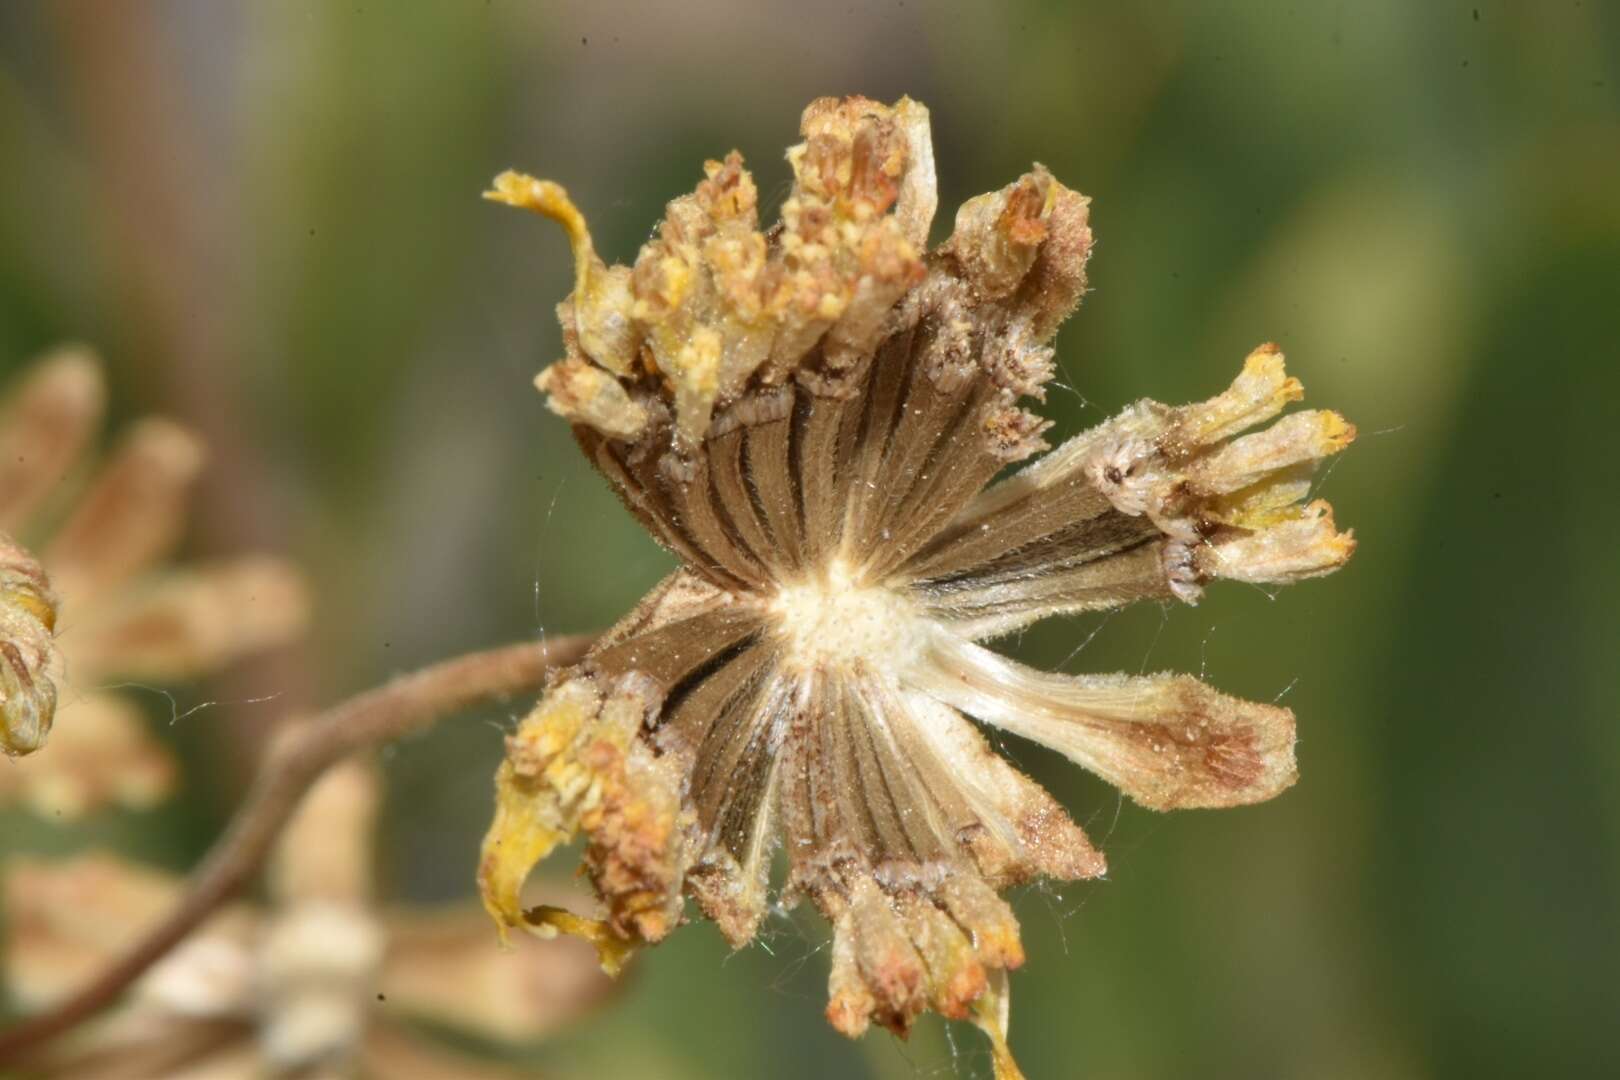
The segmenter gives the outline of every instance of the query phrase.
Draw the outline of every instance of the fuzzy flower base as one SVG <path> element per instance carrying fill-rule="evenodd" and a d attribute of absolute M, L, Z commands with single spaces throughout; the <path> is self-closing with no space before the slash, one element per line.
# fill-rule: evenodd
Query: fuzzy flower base
<path fill-rule="evenodd" d="M 1152 809 L 1231 806 L 1269 799 L 1295 780 L 1294 718 L 1287 709 L 1232 699 L 1185 675 L 1068 677 L 1027 669 L 980 644 L 1050 616 L 1151 600 L 1195 602 L 1210 579 L 1286 583 L 1338 569 L 1354 547 L 1321 501 L 1302 505 L 1314 464 L 1350 443 L 1355 430 L 1334 412 L 1280 413 L 1303 392 L 1273 345 L 1256 349 L 1229 390 L 1179 409 L 1144 400 L 988 488 L 1003 467 L 1041 452 L 1047 422 L 1023 408 L 1053 376 L 1052 336 L 1081 299 L 1092 241 L 1087 201 L 1039 166 L 1009 186 L 965 203 L 945 244 L 925 250 L 937 199 L 927 110 L 854 98 L 813 102 L 788 157 L 797 179 L 776 227 L 759 231 L 754 183 L 736 153 L 709 165 L 694 194 L 676 199 L 633 267 L 603 265 L 580 216 L 560 186 L 507 172 L 488 197 L 552 217 L 568 229 L 577 266 L 574 292 L 559 307 L 567 353 L 537 383 L 628 507 L 684 563 L 552 687 L 509 741 L 479 875 L 486 905 L 502 925 L 592 937 L 610 965 L 681 924 L 688 896 L 738 947 L 752 939 L 768 906 L 773 852 L 786 852 L 785 902 L 808 898 L 833 924 L 828 1020 L 852 1037 L 876 1022 L 900 1034 L 925 1010 L 975 1022 L 992 1037 L 999 1077 L 1019 1075 L 1006 1045 L 1006 973 L 1025 962 L 1017 923 L 1000 890 L 1036 878 L 1095 878 L 1106 862 L 1060 805 L 993 751 L 969 717 L 1056 749 Z M 580 831 L 588 838 L 584 865 L 605 909 L 599 920 L 521 905 L 520 890 L 533 864 Z"/>

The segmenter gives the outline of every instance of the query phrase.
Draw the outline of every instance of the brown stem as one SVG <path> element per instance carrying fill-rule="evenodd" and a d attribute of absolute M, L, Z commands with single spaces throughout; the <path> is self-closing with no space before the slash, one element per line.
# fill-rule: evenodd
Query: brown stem
<path fill-rule="evenodd" d="M 538 689 L 550 668 L 577 660 L 593 640 L 590 634 L 506 646 L 455 658 L 409 673 L 346 701 L 302 725 L 270 752 L 253 786 L 230 825 L 192 875 L 186 892 L 165 919 L 86 987 L 60 1003 L 0 1033 L 0 1066 L 9 1064 L 112 1004 L 129 986 L 250 880 L 308 789 L 327 768 L 356 751 L 420 731 L 442 717 L 480 703 Z"/>

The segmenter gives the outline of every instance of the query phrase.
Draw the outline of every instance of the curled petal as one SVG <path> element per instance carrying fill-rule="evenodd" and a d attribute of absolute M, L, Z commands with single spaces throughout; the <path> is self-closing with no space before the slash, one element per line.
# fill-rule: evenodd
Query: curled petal
<path fill-rule="evenodd" d="M 1186 676 L 1065 676 L 1032 670 L 949 634 L 940 633 L 928 661 L 912 675 L 922 689 L 985 721 L 1061 752 L 1114 785 L 1142 805 L 1158 810 L 1239 805 L 1267 800 L 1291 785 L 1298 776 L 1294 758 L 1294 720 L 1290 710 L 1229 698 Z"/>
<path fill-rule="evenodd" d="M 496 177 L 492 189 L 484 193 L 485 199 L 532 211 L 560 223 L 568 234 L 575 265 L 575 288 L 572 296 L 570 330 L 577 333 L 580 346 L 590 356 L 612 372 L 622 375 L 629 373 L 639 345 L 639 336 L 630 320 L 629 272 L 622 268 L 608 269 L 597 254 L 584 218 L 561 185 L 509 170 Z"/>
<path fill-rule="evenodd" d="M 608 908 L 607 928 L 622 941 L 659 941 L 680 919 L 681 842 L 684 823 L 675 780 L 637 736 L 653 703 L 644 687 L 631 679 L 603 692 L 591 676 L 580 675 L 557 684 L 508 741 L 507 759 L 497 774 L 496 816 L 484 842 L 478 878 L 486 907 L 502 927 L 529 926 L 519 894 L 532 866 L 582 829 L 591 837 L 586 859 L 593 881 Z M 543 928 L 573 932 L 573 924 L 540 919 Z"/>
<path fill-rule="evenodd" d="M 524 924 L 520 892 L 533 866 L 577 832 L 584 800 L 602 780 L 580 760 L 579 745 L 600 713 L 600 696 L 592 680 L 571 680 L 555 687 L 507 740 L 507 759 L 497 772 L 494 822 L 485 836 L 479 868 L 479 885 L 485 907 L 503 930 Z"/>

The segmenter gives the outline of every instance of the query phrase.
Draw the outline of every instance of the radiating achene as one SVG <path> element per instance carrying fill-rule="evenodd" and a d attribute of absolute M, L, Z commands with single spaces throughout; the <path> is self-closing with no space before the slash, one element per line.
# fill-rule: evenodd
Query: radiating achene
<path fill-rule="evenodd" d="M 1213 577 L 1279 584 L 1336 570 L 1354 548 L 1322 502 L 1303 503 L 1313 465 L 1350 443 L 1355 430 L 1334 412 L 1299 411 L 1257 431 L 1303 393 L 1273 345 L 1252 352 L 1232 387 L 1203 403 L 1175 408 L 1144 400 L 988 489 L 998 471 L 1043 449 L 1047 422 L 1021 407 L 1053 376 L 1052 336 L 1081 299 L 1091 241 L 1087 201 L 1039 166 L 1005 189 L 968 201 L 944 245 L 925 250 L 937 199 L 927 110 L 906 98 L 892 107 L 855 97 L 810 104 L 789 159 L 797 180 L 775 227 L 759 231 L 756 187 L 736 152 L 708 165 L 695 193 L 677 199 L 632 268 L 603 264 L 579 214 L 559 185 L 506 172 L 487 196 L 561 221 L 574 247 L 575 290 L 559 307 L 567 354 L 536 381 L 634 515 L 684 562 L 575 667 L 562 673 L 509 741 L 479 875 L 486 904 L 502 925 L 589 935 L 610 963 L 678 926 L 690 896 L 738 947 L 751 940 L 766 910 L 773 851 L 786 851 L 785 901 L 808 897 L 834 925 L 828 1019 L 851 1037 L 875 1021 L 901 1034 L 924 1009 L 978 1023 L 993 1039 L 999 1076 L 1018 1075 L 1006 1045 L 1006 972 L 1024 962 L 1016 919 L 998 891 L 1037 877 L 1096 878 L 1106 864 L 1059 804 L 994 752 L 968 716 L 1056 749 L 1155 810 L 1264 801 L 1294 782 L 1294 719 L 1287 709 L 1232 699 L 1185 675 L 1070 677 L 1030 670 L 980 645 L 1048 616 L 1160 599 L 1194 602 Z M 586 867 L 606 910 L 600 921 L 521 905 L 520 888 L 533 864 L 583 829 Z"/>

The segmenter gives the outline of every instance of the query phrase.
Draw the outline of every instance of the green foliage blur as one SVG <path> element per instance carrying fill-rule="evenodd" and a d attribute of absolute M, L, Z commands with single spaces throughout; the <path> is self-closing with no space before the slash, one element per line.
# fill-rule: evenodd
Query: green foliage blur
<path fill-rule="evenodd" d="M 419 663 L 534 633 L 588 630 L 613 620 L 671 565 L 590 471 L 528 382 L 562 348 L 552 308 L 571 286 L 561 230 L 478 199 L 495 172 L 512 165 L 566 184 L 609 260 L 631 260 L 670 197 L 691 189 L 704 158 L 742 150 L 769 209 L 784 195 L 799 109 L 820 94 L 911 95 L 932 108 L 941 186 L 940 237 L 961 200 L 1012 181 L 1036 159 L 1093 199 L 1092 292 L 1059 339 L 1063 386 L 1047 402 L 1065 436 L 1144 396 L 1177 403 L 1224 388 L 1252 345 L 1278 340 L 1314 404 L 1341 409 L 1363 434 L 1318 485 L 1361 548 L 1339 576 L 1279 591 L 1218 585 L 1202 604 L 1045 624 L 1009 646 L 1026 661 L 1078 671 L 1189 669 L 1234 694 L 1289 704 L 1299 717 L 1302 782 L 1273 804 L 1156 816 L 1036 747 L 1008 740 L 1007 751 L 1058 795 L 1111 856 L 1107 882 L 1027 888 L 1016 899 L 1031 960 L 1013 980 L 1013 1045 L 1031 1078 L 1620 1076 L 1613 972 L 1620 967 L 1620 349 L 1620 6 L 1602 3 L 882 3 L 692 0 L 680 3 L 188 2 L 0 6 L 0 374 L 64 338 L 92 342 L 111 363 L 117 416 L 161 411 L 202 429 L 217 451 L 189 548 L 277 546 L 309 567 L 321 609 L 308 649 L 178 697 L 179 706 L 282 692 L 276 702 L 213 706 L 172 724 L 169 701 L 152 696 L 152 725 L 183 754 L 188 780 L 170 808 L 65 829 L 0 819 L 6 849 L 60 851 L 107 843 L 178 869 L 191 865 L 229 816 L 256 742 L 282 711 L 329 701 Z M 824 1023 L 824 929 L 803 912 L 770 919 L 762 943 L 732 957 L 713 927 L 698 923 L 641 957 L 618 1004 L 523 1058 L 545 1076 L 859 1078 L 989 1076 L 978 1033 L 927 1018 L 909 1040 L 844 1041 Z M 468 896 L 503 725 L 522 702 L 385 751 L 391 795 L 381 853 L 392 895 L 423 900 Z"/>

